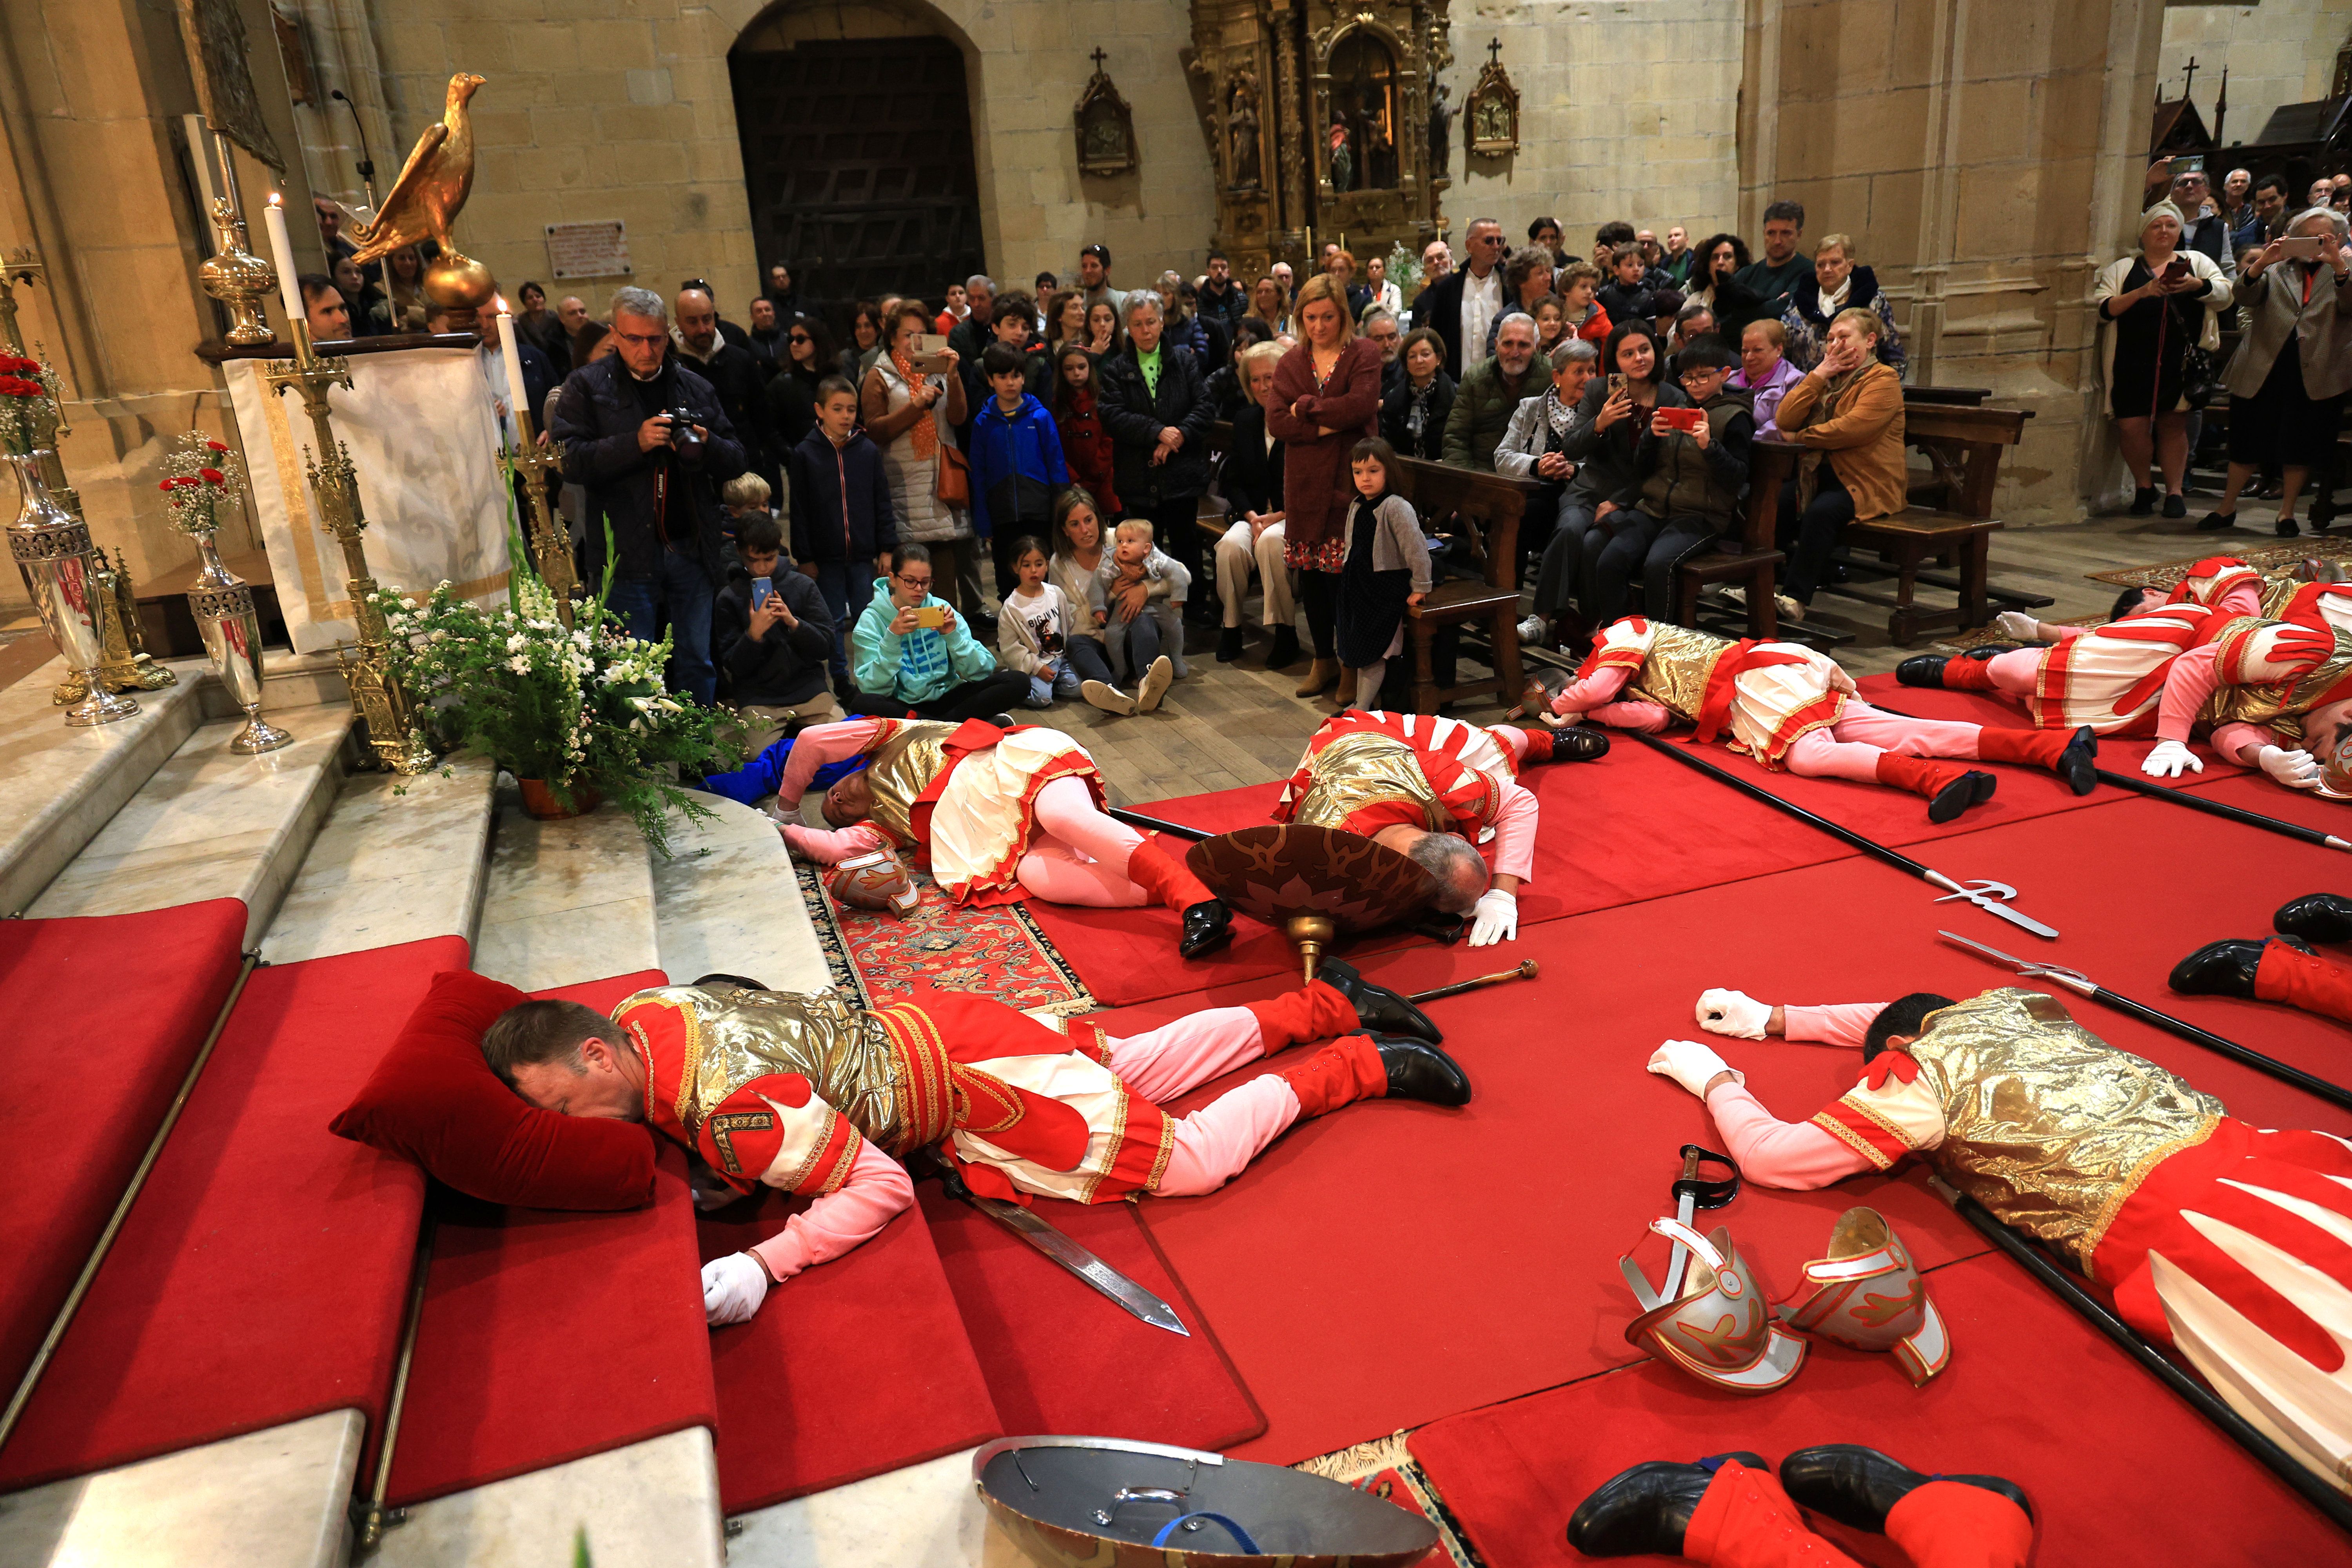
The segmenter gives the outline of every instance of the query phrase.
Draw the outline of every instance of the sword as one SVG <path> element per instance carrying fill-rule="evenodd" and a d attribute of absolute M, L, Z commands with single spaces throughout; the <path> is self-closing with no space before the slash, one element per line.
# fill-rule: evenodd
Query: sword
<path fill-rule="evenodd" d="M 1174 823 L 1120 807 L 1108 807 L 1106 814 L 1116 820 L 1145 831 L 1154 831 L 1193 841 L 1204 840 L 1213 836 L 1210 831 Z"/>
<path fill-rule="evenodd" d="M 1984 881 L 1964 884 L 1780 796 L 1709 764 L 1685 745 L 1664 742 L 1649 734 L 1629 731 L 1633 739 L 1738 791 L 1765 805 L 1837 838 L 1873 858 L 1946 889 L 1948 893 L 2047 939 L 2056 939 L 2058 931 L 2009 908 L 2000 900 L 2016 897 L 2015 890 L 2001 883 Z"/>
<path fill-rule="evenodd" d="M 2352 1091 L 2107 989 L 2075 969 L 2024 961 L 1948 931 L 1938 931 L 1944 939 L 2016 969 L 2021 977 L 2051 980 L 2096 1002 L 2267 1074 L 2342 1107 L 2352 1108 Z"/>
<path fill-rule="evenodd" d="M 1189 1338 L 1189 1331 L 1169 1304 L 1107 1264 L 1022 1205 L 973 1194 L 946 1159 L 931 1156 L 948 1195 L 982 1212 L 1118 1306 L 1147 1324 Z"/>

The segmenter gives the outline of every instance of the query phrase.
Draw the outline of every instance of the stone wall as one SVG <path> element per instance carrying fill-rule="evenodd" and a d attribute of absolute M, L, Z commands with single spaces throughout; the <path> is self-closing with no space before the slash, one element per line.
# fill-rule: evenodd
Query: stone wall
<path fill-rule="evenodd" d="M 2257 140 L 2273 110 L 2283 105 L 2315 100 L 2329 90 L 2336 54 L 2352 32 L 2352 14 L 2340 0 L 2263 0 L 2256 6 L 2180 3 L 2166 6 L 2158 67 L 2163 97 L 2175 100 L 2181 94 L 2185 63 L 2193 57 L 2199 65 L 2190 94 L 2210 129 L 2223 69 L 2227 68 L 2229 108 L 2221 136 L 2225 145 Z"/>
<path fill-rule="evenodd" d="M 1458 0 L 1451 10 L 1455 63 L 1442 74 L 1456 111 L 1445 211 L 1457 238 L 1474 217 L 1496 216 L 1514 246 L 1524 242 L 1528 222 L 1546 213 L 1562 221 L 1566 249 L 1582 255 L 1599 224 L 1621 218 L 1660 232 L 1679 222 L 1697 239 L 1731 226 L 1738 194 L 1736 131 L 1742 64 L 1742 6 L 1735 0 Z M 1501 61 L 1521 95 L 1520 150 L 1500 158 L 1469 156 L 1458 115 L 1486 61 L 1489 39 L 1500 39 Z"/>

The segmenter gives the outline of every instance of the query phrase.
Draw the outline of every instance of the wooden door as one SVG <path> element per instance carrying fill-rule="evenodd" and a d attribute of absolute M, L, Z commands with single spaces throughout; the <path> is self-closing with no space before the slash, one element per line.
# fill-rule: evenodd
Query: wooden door
<path fill-rule="evenodd" d="M 938 300 L 948 284 L 983 269 L 984 258 L 963 59 L 954 44 L 934 37 L 803 42 L 787 51 L 735 50 L 730 63 L 761 276 L 773 259 L 788 262 L 803 299 L 826 301 L 845 322 L 845 302 L 894 291 Z"/>

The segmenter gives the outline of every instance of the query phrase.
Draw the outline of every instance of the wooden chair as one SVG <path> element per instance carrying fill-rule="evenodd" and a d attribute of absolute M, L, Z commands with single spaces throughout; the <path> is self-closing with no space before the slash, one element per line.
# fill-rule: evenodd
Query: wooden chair
<path fill-rule="evenodd" d="M 1454 531 L 1465 537 L 1482 571 L 1478 577 L 1440 580 L 1421 606 L 1408 611 L 1406 626 L 1414 658 L 1416 710 L 1433 715 L 1441 703 L 1494 692 L 1516 701 L 1522 679 L 1517 624 L 1521 611 L 1517 579 L 1518 527 L 1528 500 L 1539 488 L 1534 481 L 1403 458 L 1391 487 L 1412 505 L 1426 532 Z M 1432 644 L 1441 627 L 1484 625 L 1493 678 L 1440 687 L 1434 678 Z"/>

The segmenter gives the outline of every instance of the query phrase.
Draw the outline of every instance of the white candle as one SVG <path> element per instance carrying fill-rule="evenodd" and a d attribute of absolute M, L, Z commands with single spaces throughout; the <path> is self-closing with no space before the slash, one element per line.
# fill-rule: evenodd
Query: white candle
<path fill-rule="evenodd" d="M 291 245 L 281 196 L 273 191 L 268 197 L 265 216 L 284 309 L 289 323 L 306 320 L 297 273 L 293 265 Z"/>
<path fill-rule="evenodd" d="M 496 302 L 496 317 L 506 378 L 518 444 L 524 438 L 529 411 L 513 318 L 501 296 Z"/>

